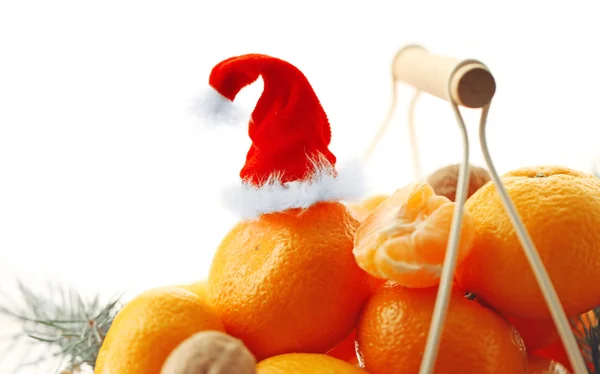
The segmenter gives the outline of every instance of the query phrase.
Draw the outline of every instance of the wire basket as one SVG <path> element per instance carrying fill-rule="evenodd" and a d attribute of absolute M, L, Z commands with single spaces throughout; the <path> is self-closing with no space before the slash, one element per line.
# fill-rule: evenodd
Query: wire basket
<path fill-rule="evenodd" d="M 463 142 L 463 155 L 459 170 L 456 198 L 456 204 L 453 214 L 453 219 L 431 323 L 420 368 L 420 374 L 429 374 L 434 372 L 439 346 L 447 312 L 456 265 L 463 211 L 470 179 L 469 160 L 470 147 L 468 133 L 459 107 L 481 109 L 479 128 L 479 142 L 487 168 L 505 209 L 509 216 L 521 245 L 542 293 L 567 354 L 575 373 L 588 373 L 587 367 L 568 319 L 546 269 L 534 244 L 502 182 L 492 160 L 488 147 L 486 135 L 486 123 L 492 100 L 496 90 L 495 80 L 488 67 L 481 62 L 473 59 L 461 60 L 431 53 L 420 45 L 408 45 L 397 52 L 392 65 L 392 72 L 394 84 L 393 101 L 386 119 L 365 153 L 364 158 L 368 160 L 386 131 L 392 117 L 396 104 L 396 83 L 400 82 L 410 85 L 416 90 L 409 107 L 408 118 L 414 175 L 417 180 L 422 179 L 419 155 L 417 151 L 413 116 L 415 105 L 421 93 L 426 93 L 448 101 L 453 111 Z"/>

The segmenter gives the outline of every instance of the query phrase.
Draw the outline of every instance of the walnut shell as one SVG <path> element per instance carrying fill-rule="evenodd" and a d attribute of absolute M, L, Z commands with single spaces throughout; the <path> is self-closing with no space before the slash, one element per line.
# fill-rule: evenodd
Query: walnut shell
<path fill-rule="evenodd" d="M 459 168 L 460 164 L 454 164 L 439 169 L 427 177 L 427 182 L 434 190 L 437 195 L 444 196 L 455 202 Z M 484 185 L 491 180 L 490 174 L 486 169 L 476 166 L 470 165 L 470 179 L 467 197 L 468 198 Z"/>
<path fill-rule="evenodd" d="M 161 374 L 256 374 L 256 359 L 241 341 L 227 334 L 217 331 L 203 331 L 192 336 L 183 342 L 172 351 L 162 367 Z"/>

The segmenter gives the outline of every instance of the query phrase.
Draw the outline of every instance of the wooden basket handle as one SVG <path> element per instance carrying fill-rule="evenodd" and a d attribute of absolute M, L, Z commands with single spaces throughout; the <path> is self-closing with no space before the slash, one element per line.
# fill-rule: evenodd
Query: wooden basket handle
<path fill-rule="evenodd" d="M 470 108 L 481 108 L 491 102 L 496 90 L 495 80 L 488 68 L 482 63 L 476 60 L 461 60 L 428 52 L 424 47 L 417 45 L 410 45 L 403 48 L 397 53 L 393 63 L 393 70 L 394 78 L 414 87 L 419 90 L 448 101 L 453 101 L 458 105 Z M 450 90 L 447 89 L 450 81 Z M 455 67 L 462 65 L 457 69 Z"/>
<path fill-rule="evenodd" d="M 481 149 L 494 184 L 517 235 L 546 302 L 570 362 L 577 373 L 587 373 L 586 365 L 560 300 L 536 248 L 494 166 L 489 150 L 485 133 L 488 111 L 496 89 L 495 81 L 487 66 L 476 60 L 460 60 L 430 53 L 419 45 L 409 45 L 399 51 L 393 63 L 394 82 L 401 81 L 412 86 L 419 92 L 425 92 L 450 102 L 463 136 L 464 150 L 463 160 L 459 172 L 456 202 L 449 241 L 442 271 L 431 323 L 419 373 L 424 374 L 432 374 L 434 370 L 449 302 L 456 262 L 462 216 L 462 207 L 466 198 L 469 181 L 469 144 L 467 130 L 458 106 L 482 109 L 479 128 Z"/>

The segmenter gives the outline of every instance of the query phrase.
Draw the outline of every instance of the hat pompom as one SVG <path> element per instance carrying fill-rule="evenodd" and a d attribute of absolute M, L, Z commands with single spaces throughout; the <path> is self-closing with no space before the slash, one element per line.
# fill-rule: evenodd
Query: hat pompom
<path fill-rule="evenodd" d="M 210 127 L 216 127 L 226 125 L 239 125 L 247 123 L 250 117 L 250 113 L 237 103 L 232 101 L 213 88 L 209 87 L 194 99 L 191 106 L 190 111 L 195 117 L 198 117 L 203 124 Z"/>

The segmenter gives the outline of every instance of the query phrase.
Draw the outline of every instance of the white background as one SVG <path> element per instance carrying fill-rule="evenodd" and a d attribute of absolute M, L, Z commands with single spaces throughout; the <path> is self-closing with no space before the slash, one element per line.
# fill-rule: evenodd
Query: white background
<path fill-rule="evenodd" d="M 487 64 L 495 75 L 498 87 L 489 118 L 490 147 L 500 172 L 525 165 L 557 163 L 587 171 L 600 152 L 599 118 L 600 55 L 597 50 L 600 27 L 592 1 L 549 2 L 417 1 L 322 2 L 230 1 L 101 1 L 0 1 L 0 288 L 12 294 L 15 276 L 38 288 L 50 279 L 74 285 L 84 293 L 129 291 L 133 294 L 150 287 L 199 280 L 207 275 L 213 250 L 236 219 L 219 205 L 219 190 L 236 181 L 249 145 L 245 128 L 230 128 L 208 131 L 187 112 L 192 98 L 205 88 L 210 68 L 226 57 L 253 52 L 269 54 L 292 62 L 307 75 L 330 117 L 333 135 L 331 148 L 342 161 L 363 151 L 384 117 L 390 101 L 390 62 L 397 49 L 408 43 L 420 43 L 433 51 L 461 58 L 478 58 Z M 461 144 L 449 104 L 438 99 L 424 96 L 416 111 L 424 172 L 459 161 Z M 369 170 L 374 191 L 391 191 L 412 178 L 406 123 L 406 106 L 411 88 L 401 87 L 399 109 L 386 139 L 381 144 Z M 465 112 L 472 131 L 472 163 L 483 164 L 476 140 L 478 112 Z M 238 100 L 250 110 L 261 92 L 260 82 L 241 93 Z M 12 374 L 13 355 L 0 365 L 0 374 Z M 2 320 L 0 334 L 9 326 Z"/>

